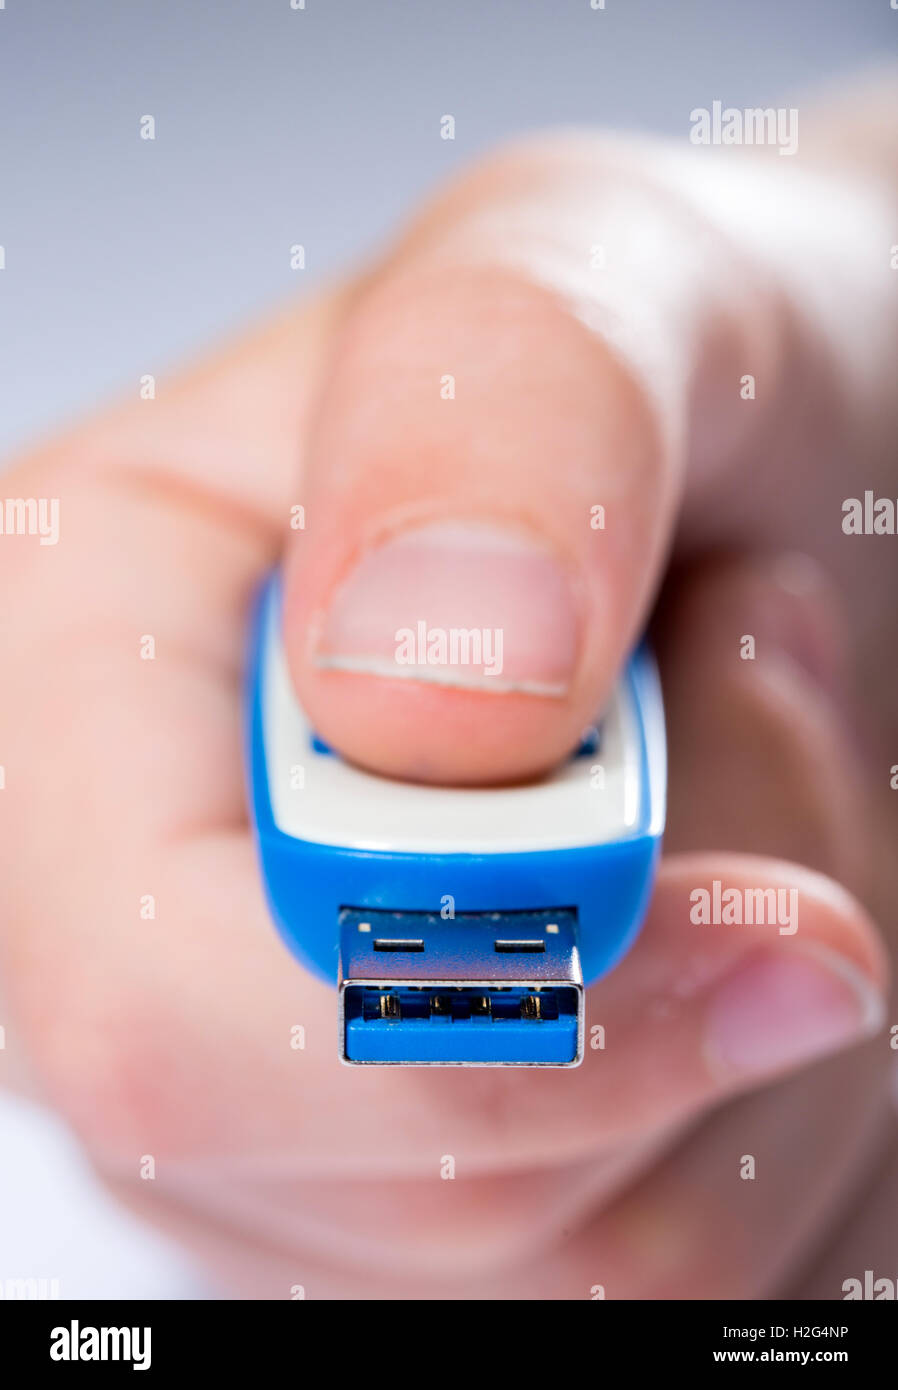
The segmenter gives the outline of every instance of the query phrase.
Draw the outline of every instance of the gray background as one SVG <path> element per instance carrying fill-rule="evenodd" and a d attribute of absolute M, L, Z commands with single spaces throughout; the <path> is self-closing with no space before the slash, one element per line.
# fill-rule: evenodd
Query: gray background
<path fill-rule="evenodd" d="M 589 0 L 306 0 L 306 10 L 293 11 L 288 0 L 6 0 L 0 15 L 0 238 L 8 264 L 0 276 L 0 453 L 121 390 L 136 391 L 140 374 L 159 372 L 382 239 L 420 193 L 453 167 L 506 135 L 543 125 L 582 121 L 688 135 L 689 111 L 718 99 L 729 105 L 790 104 L 815 80 L 898 52 L 898 14 L 883 0 L 606 0 L 605 11 L 592 11 Z M 290 271 L 287 250 L 296 241 L 307 247 L 307 271 Z M 448 111 L 458 122 L 455 142 L 439 139 L 439 118 Z M 139 117 L 156 117 L 156 142 L 138 139 Z"/>

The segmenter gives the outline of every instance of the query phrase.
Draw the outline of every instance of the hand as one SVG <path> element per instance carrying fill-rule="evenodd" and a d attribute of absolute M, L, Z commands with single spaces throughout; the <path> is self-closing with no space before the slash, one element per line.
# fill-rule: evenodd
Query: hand
<path fill-rule="evenodd" d="M 473 1297 L 727 1297 L 804 1289 L 831 1298 L 856 1270 L 895 1271 L 895 1234 L 883 1217 L 898 1174 L 890 1109 L 885 947 L 870 913 L 886 922 L 895 894 L 896 651 L 892 635 L 898 542 L 842 533 L 843 498 L 896 495 L 896 283 L 887 258 L 898 225 L 895 90 L 874 101 L 829 107 L 794 159 L 678 150 L 658 142 L 590 136 L 537 139 L 498 154 L 438 196 L 385 258 L 346 285 L 298 307 L 220 357 L 43 447 L 4 476 L 9 497 L 59 498 L 59 544 L 0 536 L 0 585 L 7 598 L 3 646 L 0 977 L 7 1042 L 0 1075 L 58 1107 L 119 1195 L 203 1255 L 231 1290 L 261 1297 Z M 488 783 L 538 774 L 564 756 L 593 717 L 661 590 L 655 628 L 667 702 L 671 764 L 668 850 L 643 936 L 624 963 L 590 992 L 587 1020 L 604 1024 L 607 1043 L 573 1072 L 346 1069 L 335 1058 L 335 995 L 289 960 L 268 919 L 247 825 L 241 747 L 241 684 L 249 604 L 261 577 L 281 559 L 286 571 L 285 636 L 294 683 L 323 737 L 363 764 L 400 777 Z M 502 627 L 505 668 L 500 691 L 391 677 L 396 627 L 439 614 L 451 625 Z M 695 925 L 690 894 L 717 880 L 726 888 L 798 890 L 799 927 Z M 836 1239 L 864 1181 L 868 1204 Z M 850 126 L 844 159 L 826 132 Z M 813 1250 L 818 1282 L 799 1283 Z"/>

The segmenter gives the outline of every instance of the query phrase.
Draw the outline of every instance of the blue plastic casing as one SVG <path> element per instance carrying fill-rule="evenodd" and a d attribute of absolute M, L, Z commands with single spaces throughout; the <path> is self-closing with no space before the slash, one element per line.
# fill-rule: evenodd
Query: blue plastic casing
<path fill-rule="evenodd" d="M 442 854 L 362 849 L 298 838 L 281 830 L 274 815 L 264 734 L 266 644 L 279 635 L 280 586 L 275 576 L 261 593 L 253 620 L 248 671 L 248 763 L 252 817 L 269 904 L 275 921 L 289 948 L 308 969 L 335 987 L 339 979 L 339 915 L 344 908 L 408 912 L 438 912 L 446 894 L 453 896 L 455 913 L 531 912 L 536 909 L 566 908 L 575 914 L 582 976 L 587 985 L 608 972 L 632 945 L 647 910 L 665 815 L 666 756 L 660 688 L 654 663 L 644 646 L 636 651 L 622 674 L 636 714 L 640 787 L 635 817 L 621 837 L 563 848 Z M 309 758 L 334 756 L 313 738 L 309 738 Z"/>

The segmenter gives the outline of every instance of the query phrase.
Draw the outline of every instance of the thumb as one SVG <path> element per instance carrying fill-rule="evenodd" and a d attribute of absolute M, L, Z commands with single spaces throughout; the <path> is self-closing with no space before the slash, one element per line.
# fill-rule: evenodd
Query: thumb
<path fill-rule="evenodd" d="M 444 195 L 360 292 L 342 327 L 308 444 L 304 489 L 306 528 L 291 535 L 286 558 L 285 641 L 295 688 L 321 735 L 351 758 L 394 776 L 442 781 L 489 782 L 535 775 L 565 755 L 594 717 L 645 617 L 673 530 L 685 464 L 704 481 L 710 465 L 732 464 L 772 407 L 741 408 L 737 383 L 747 361 L 762 380 L 782 358 L 783 295 L 727 232 L 693 209 L 667 170 L 656 177 L 657 147 L 577 139 L 535 142 L 499 156 Z"/>
<path fill-rule="evenodd" d="M 351 329 L 328 394 L 314 448 L 307 526 L 288 573 L 287 633 L 293 672 L 306 706 L 324 738 L 355 759 L 404 777 L 487 781 L 525 775 L 557 761 L 578 740 L 637 625 L 657 569 L 673 501 L 668 460 L 656 443 L 648 405 L 625 370 L 574 318 L 542 292 L 491 272 L 453 274 L 451 294 L 441 278 L 388 286 Z M 403 359 L 377 350 L 385 321 L 403 336 Z M 441 367 L 454 366 L 456 398 L 440 399 Z M 345 400 L 364 377 L 365 400 L 357 398 L 358 422 L 351 420 Z M 413 296 L 405 311 L 396 300 Z"/>
<path fill-rule="evenodd" d="M 538 203 L 563 204 L 574 190 L 546 156 L 514 155 L 501 173 L 501 188 L 480 173 L 448 195 L 445 217 L 433 213 L 359 297 L 339 339 L 307 450 L 304 483 L 306 528 L 292 536 L 286 561 L 285 638 L 291 671 L 304 706 L 323 737 L 355 760 L 406 778 L 478 782 L 520 778 L 548 767 L 575 745 L 641 622 L 662 559 L 676 496 L 673 452 L 661 439 L 657 412 L 637 369 L 582 320 L 578 298 L 545 280 L 550 258 L 538 263 Z M 570 265 L 584 255 L 580 226 L 561 250 Z M 501 253 L 514 240 L 525 252 L 525 263 L 508 266 Z"/>

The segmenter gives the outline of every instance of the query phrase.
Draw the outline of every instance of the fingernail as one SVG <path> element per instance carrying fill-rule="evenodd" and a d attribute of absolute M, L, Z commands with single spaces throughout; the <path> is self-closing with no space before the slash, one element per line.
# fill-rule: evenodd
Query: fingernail
<path fill-rule="evenodd" d="M 816 945 L 778 954 L 760 953 L 748 958 L 718 989 L 708 1010 L 706 1039 L 709 1061 L 727 1071 L 762 1074 L 812 1059 L 876 1031 L 884 1018 L 883 998 L 857 966 L 824 947 Z"/>
<path fill-rule="evenodd" d="M 570 576 L 554 554 L 522 533 L 487 523 L 438 522 L 400 533 L 364 554 L 336 592 L 314 639 L 313 659 L 319 667 L 498 692 L 518 691 L 541 696 L 562 696 L 570 684 L 577 658 L 578 614 Z"/>

